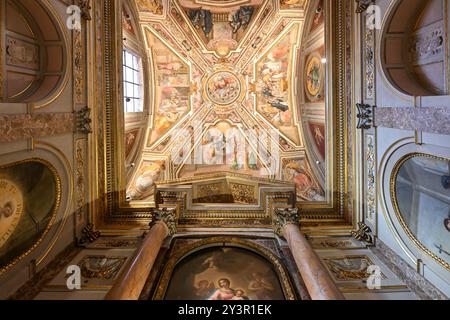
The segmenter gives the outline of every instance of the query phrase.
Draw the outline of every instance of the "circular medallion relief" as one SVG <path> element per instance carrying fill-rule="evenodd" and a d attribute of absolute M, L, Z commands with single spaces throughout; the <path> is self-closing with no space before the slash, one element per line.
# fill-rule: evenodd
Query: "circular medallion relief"
<path fill-rule="evenodd" d="M 219 105 L 229 105 L 233 103 L 240 97 L 242 89 L 241 84 L 237 76 L 230 72 L 226 71 L 221 71 L 216 73 L 215 73 L 207 80 L 205 89 L 208 99 L 212 102 Z"/>
<path fill-rule="evenodd" d="M 320 56 L 316 55 L 312 55 L 308 60 L 306 65 L 305 74 L 306 83 L 305 85 L 307 94 L 310 99 L 315 100 L 320 99 L 323 86 L 323 68 Z"/>
<path fill-rule="evenodd" d="M 15 184 L 8 180 L 0 179 L 0 248 L 4 244 L 13 233 L 19 222 L 23 211 L 23 196 L 20 190 Z"/>

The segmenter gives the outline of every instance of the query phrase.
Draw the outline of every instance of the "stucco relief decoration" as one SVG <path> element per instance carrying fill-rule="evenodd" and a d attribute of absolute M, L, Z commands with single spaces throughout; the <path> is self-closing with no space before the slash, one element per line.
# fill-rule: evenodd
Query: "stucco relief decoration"
<path fill-rule="evenodd" d="M 79 265 L 81 270 L 81 274 L 83 278 L 89 279 L 112 280 L 116 278 L 119 271 L 125 262 L 127 258 L 125 257 L 113 257 L 102 255 L 90 255 L 85 257 L 80 261 Z"/>
<path fill-rule="evenodd" d="M 75 145 L 76 151 L 75 155 L 76 167 L 75 183 L 77 192 L 76 193 L 76 203 L 79 222 L 82 220 L 83 207 L 86 201 L 85 196 L 85 175 L 84 170 L 85 166 L 84 149 L 84 144 L 85 140 L 77 139 Z"/>
<path fill-rule="evenodd" d="M 375 139 L 373 135 L 368 135 L 366 139 L 366 149 L 366 161 L 367 183 L 367 192 L 366 205 L 367 219 L 373 223 L 376 216 L 376 204 L 377 206 L 376 197 L 376 170 L 375 147 Z"/>
<path fill-rule="evenodd" d="M 366 27 L 365 32 L 364 40 L 365 54 L 365 77 L 366 99 L 374 99 L 375 79 L 375 37 L 375 30 Z"/>
<path fill-rule="evenodd" d="M 19 39 L 13 38 L 7 38 L 6 55 L 6 64 L 13 66 L 23 67 L 28 68 L 35 70 L 39 70 L 40 66 L 39 46 Z"/>
<path fill-rule="evenodd" d="M 444 35 L 443 26 L 439 25 L 429 30 L 421 30 L 412 35 L 411 39 L 410 50 L 410 58 L 412 62 L 417 62 L 419 61 L 440 58 L 444 52 Z"/>
<path fill-rule="evenodd" d="M 316 238 L 312 238 L 308 239 L 314 249 L 341 249 L 354 247 L 353 241 L 350 239 L 341 240 L 337 240 L 333 238 L 328 239 Z"/>
<path fill-rule="evenodd" d="M 371 274 L 367 272 L 368 267 L 375 264 L 371 260 L 368 256 L 362 255 L 356 256 L 330 257 L 322 259 L 330 272 L 337 281 L 344 281 L 367 280 Z M 386 279 L 385 275 L 381 273 L 381 279 Z"/>
<path fill-rule="evenodd" d="M 74 82 L 75 100 L 77 104 L 83 103 L 84 81 L 83 58 L 83 54 L 82 33 L 78 30 L 73 30 L 74 54 Z"/>
<path fill-rule="evenodd" d="M 232 195 L 235 202 L 240 203 L 249 204 L 253 204 L 257 203 L 257 199 L 255 199 L 255 188 L 252 186 L 242 184 L 232 183 L 230 186 Z"/>

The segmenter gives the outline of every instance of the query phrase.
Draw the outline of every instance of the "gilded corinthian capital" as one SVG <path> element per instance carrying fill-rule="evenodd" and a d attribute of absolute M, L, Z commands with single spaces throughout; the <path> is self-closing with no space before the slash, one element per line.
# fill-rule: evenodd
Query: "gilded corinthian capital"
<path fill-rule="evenodd" d="M 176 216 L 176 209 L 171 209 L 163 208 L 161 209 L 154 209 L 153 214 L 152 224 L 157 223 L 155 222 L 160 221 L 164 223 L 167 227 L 169 231 L 168 237 L 169 236 L 173 236 L 176 232 L 176 223 L 177 225 Z"/>
<path fill-rule="evenodd" d="M 288 208 L 282 209 L 280 208 L 275 210 L 275 214 L 273 218 L 273 227 L 276 234 L 281 237 L 283 236 L 283 227 L 289 224 L 299 225 L 299 212 L 298 208 Z"/>
<path fill-rule="evenodd" d="M 359 13 L 363 13 L 373 2 L 373 0 L 356 0 L 357 5 L 356 8 L 356 12 Z"/>

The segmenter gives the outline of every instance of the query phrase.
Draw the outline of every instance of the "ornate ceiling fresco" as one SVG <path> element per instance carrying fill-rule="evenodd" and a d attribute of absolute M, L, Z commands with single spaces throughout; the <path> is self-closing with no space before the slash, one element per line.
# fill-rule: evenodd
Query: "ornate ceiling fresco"
<path fill-rule="evenodd" d="M 124 24 L 125 29 L 141 28 L 148 62 L 144 64 L 149 79 L 146 86 L 148 122 L 143 130 L 144 139 L 138 142 L 137 134 L 126 127 L 127 163 L 133 163 L 127 174 L 126 197 L 132 203 L 147 203 L 153 201 L 156 184 L 175 184 L 181 181 L 203 181 L 214 175 L 238 175 L 244 179 L 296 186 L 297 201 L 326 203 L 331 195 L 328 161 L 329 126 L 326 119 L 325 86 L 325 64 L 324 13 L 322 1 L 290 0 L 273 1 L 259 0 L 223 0 L 219 1 L 195 0 L 163 1 L 135 0 L 140 15 L 135 26 Z M 220 203 L 224 201 L 213 197 L 214 190 L 197 196 Z M 134 138 L 128 140 L 131 132 Z"/>

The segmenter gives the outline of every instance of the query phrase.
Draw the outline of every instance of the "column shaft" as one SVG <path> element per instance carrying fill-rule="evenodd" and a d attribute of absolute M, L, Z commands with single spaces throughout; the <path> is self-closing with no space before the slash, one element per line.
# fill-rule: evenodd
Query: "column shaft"
<path fill-rule="evenodd" d="M 339 290 L 326 269 L 323 265 L 320 259 L 307 240 L 301 233 L 298 226 L 293 224 L 286 224 L 283 228 L 283 234 L 288 243 L 295 261 L 312 300 L 344 300 L 345 298 Z"/>
<path fill-rule="evenodd" d="M 107 300 L 138 300 L 139 297 L 145 285 L 148 276 L 153 266 L 164 240 L 169 234 L 169 230 L 166 224 L 161 221 L 157 221 L 151 228 L 149 232 L 146 236 L 142 244 L 132 259 L 130 264 L 127 265 L 105 298 Z"/>

